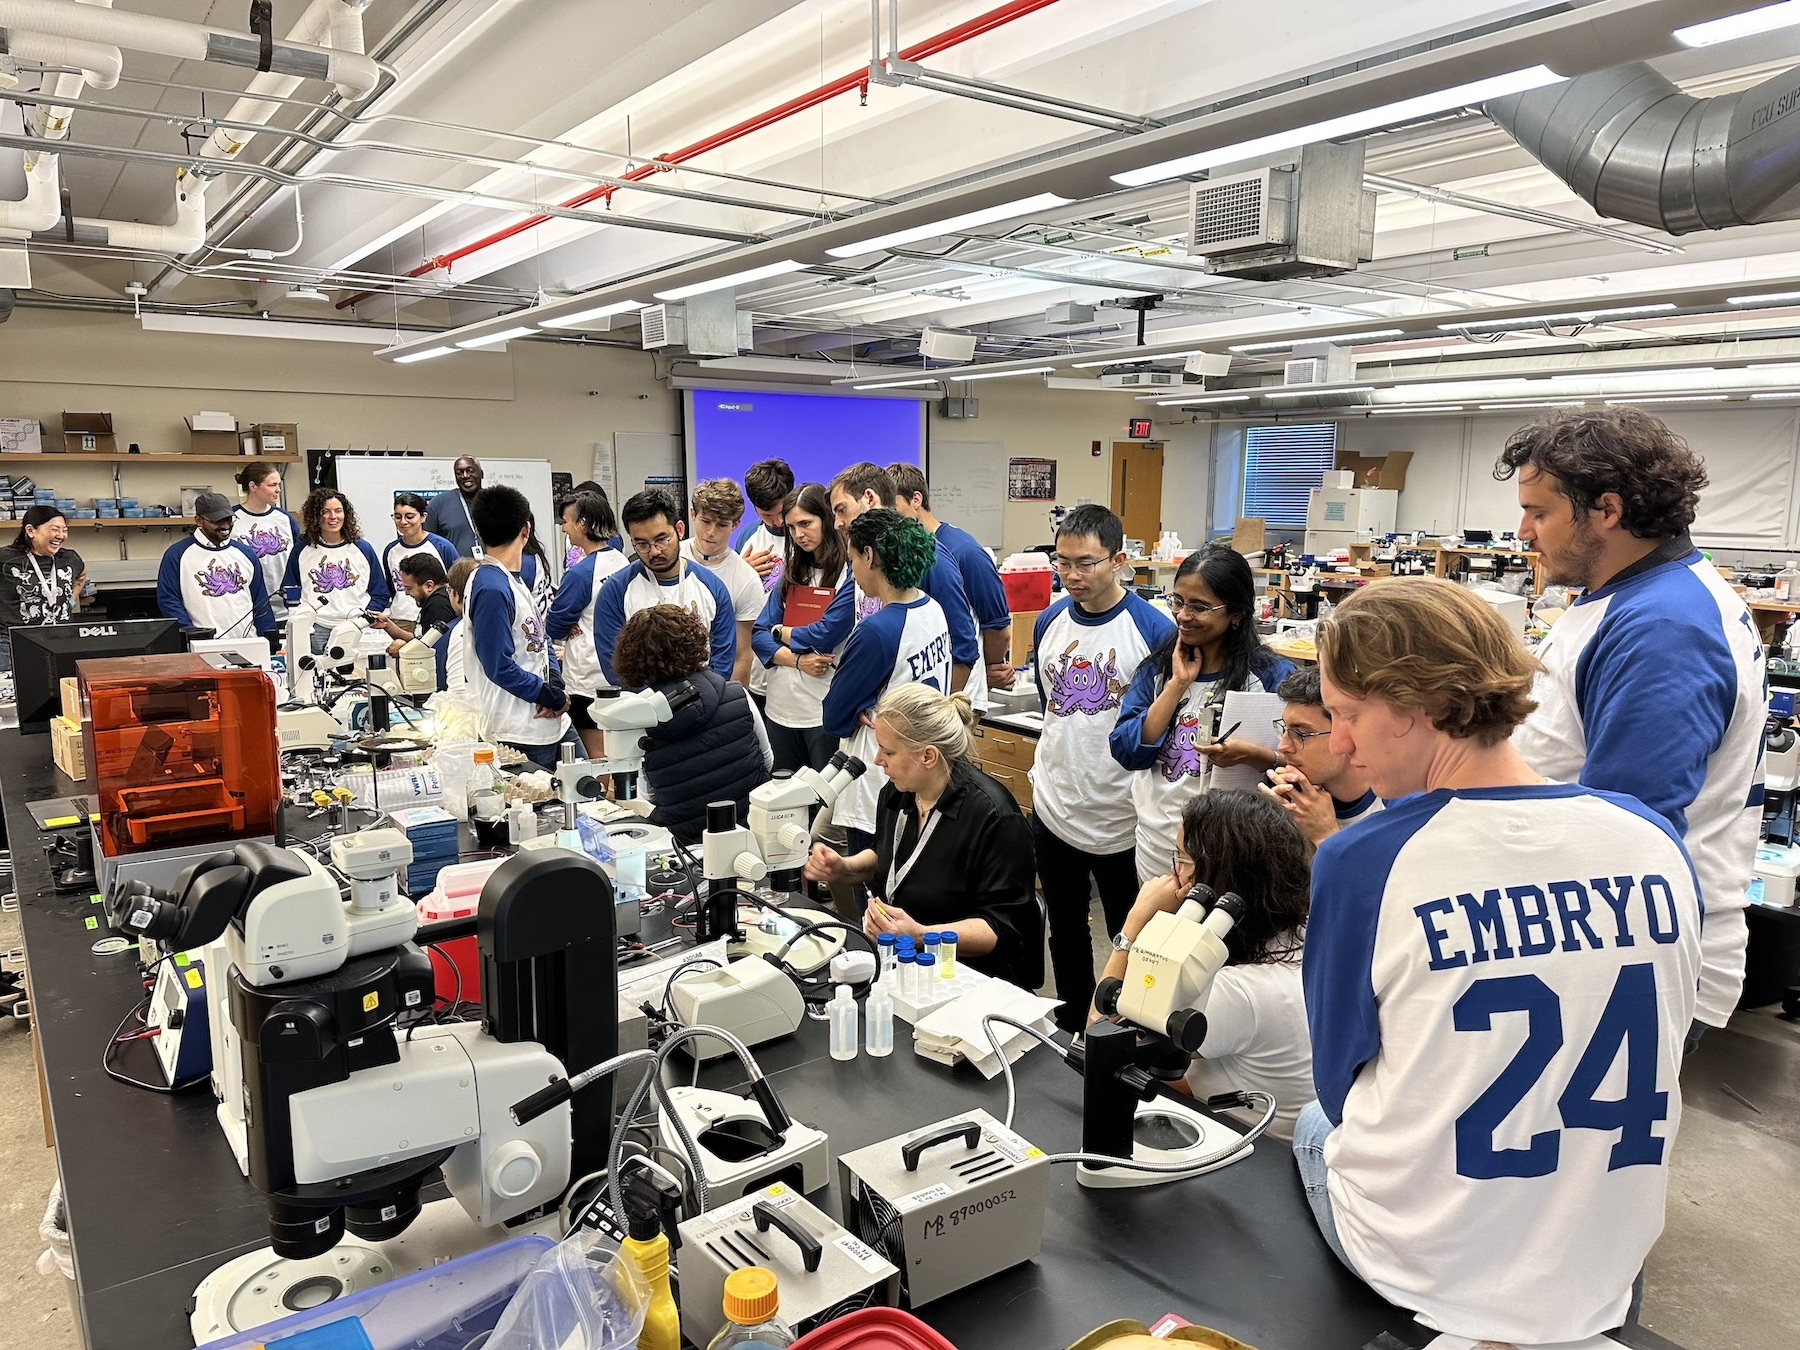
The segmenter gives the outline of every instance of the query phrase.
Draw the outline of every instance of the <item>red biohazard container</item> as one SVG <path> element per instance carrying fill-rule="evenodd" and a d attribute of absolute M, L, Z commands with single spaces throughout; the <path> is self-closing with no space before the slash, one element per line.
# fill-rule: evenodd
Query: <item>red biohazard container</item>
<path fill-rule="evenodd" d="M 1050 606 L 1052 590 L 1052 567 L 1049 559 L 1041 553 L 1019 553 L 1008 556 L 998 569 L 1007 596 L 1010 613 L 1039 613 Z"/>
<path fill-rule="evenodd" d="M 889 1308 L 869 1308 L 833 1320 L 807 1334 L 794 1343 L 791 1350 L 957 1350 L 954 1346 L 909 1312 Z"/>

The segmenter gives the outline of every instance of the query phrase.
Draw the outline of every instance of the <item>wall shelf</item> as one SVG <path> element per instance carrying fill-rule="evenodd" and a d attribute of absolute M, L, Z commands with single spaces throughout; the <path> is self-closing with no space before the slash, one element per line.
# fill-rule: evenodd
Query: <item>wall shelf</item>
<path fill-rule="evenodd" d="M 0 465 L 22 462 L 53 463 L 58 461 L 73 462 L 119 462 L 137 464 L 177 465 L 185 463 L 241 463 L 256 459 L 273 464 L 300 463 L 299 455 L 265 455 L 255 456 L 199 454 L 145 454 L 82 452 L 44 452 L 37 454 L 14 454 L 0 455 Z"/>
<path fill-rule="evenodd" d="M 65 516 L 65 521 L 71 531 L 85 527 L 108 528 L 129 528 L 133 527 L 191 529 L 198 525 L 198 518 L 181 517 L 72 519 Z"/>

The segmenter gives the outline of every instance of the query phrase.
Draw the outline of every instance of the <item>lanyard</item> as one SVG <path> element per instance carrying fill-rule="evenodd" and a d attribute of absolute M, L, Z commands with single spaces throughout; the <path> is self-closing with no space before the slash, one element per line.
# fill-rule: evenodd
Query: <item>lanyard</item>
<path fill-rule="evenodd" d="M 28 552 L 27 556 L 39 581 L 44 603 L 45 623 L 57 622 L 58 590 L 58 570 L 53 557 L 50 563 L 49 575 L 46 577 L 38 562 L 36 555 Z"/>
<path fill-rule="evenodd" d="M 941 819 L 941 812 L 934 811 L 922 830 L 912 853 L 902 866 L 899 860 L 900 841 L 905 821 L 905 812 L 897 812 L 894 828 L 891 859 L 885 899 L 893 901 L 899 888 L 921 856 L 928 841 Z"/>
<path fill-rule="evenodd" d="M 479 560 L 485 558 L 485 551 L 482 545 L 479 534 L 474 526 L 467 498 L 463 496 L 460 488 L 453 489 L 465 516 L 469 528 L 472 540 L 471 548 L 473 557 Z"/>

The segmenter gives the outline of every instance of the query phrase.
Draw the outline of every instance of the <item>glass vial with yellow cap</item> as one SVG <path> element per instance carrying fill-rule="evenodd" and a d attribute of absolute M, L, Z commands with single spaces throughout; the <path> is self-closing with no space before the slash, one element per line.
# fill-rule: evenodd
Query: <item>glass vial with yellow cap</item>
<path fill-rule="evenodd" d="M 748 1267 L 731 1272 L 724 1282 L 723 1311 L 727 1324 L 710 1343 L 708 1350 L 775 1350 L 792 1345 L 796 1339 L 794 1332 L 777 1317 L 780 1302 L 778 1280 L 774 1272 L 763 1267 Z"/>

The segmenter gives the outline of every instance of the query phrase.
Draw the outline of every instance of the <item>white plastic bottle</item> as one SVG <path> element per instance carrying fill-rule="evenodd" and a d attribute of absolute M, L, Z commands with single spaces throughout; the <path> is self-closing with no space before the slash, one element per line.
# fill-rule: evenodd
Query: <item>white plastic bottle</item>
<path fill-rule="evenodd" d="M 830 1054 L 833 1059 L 845 1061 L 854 1060 L 858 1053 L 858 1010 L 849 985 L 839 984 L 829 1007 L 830 1039 Z"/>
<path fill-rule="evenodd" d="M 885 985 L 879 981 L 870 989 L 865 1008 L 865 1047 L 870 1057 L 888 1057 L 893 1051 L 893 1001 Z"/>
<path fill-rule="evenodd" d="M 1789 604 L 1800 603 L 1800 561 L 1788 560 L 1774 579 L 1774 597 L 1777 602 Z"/>

